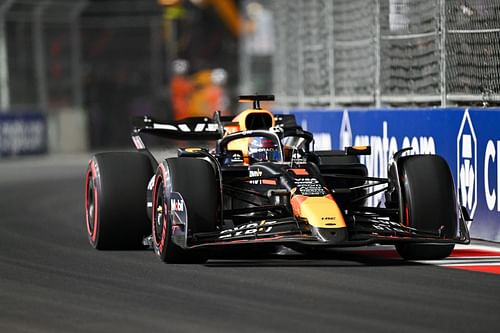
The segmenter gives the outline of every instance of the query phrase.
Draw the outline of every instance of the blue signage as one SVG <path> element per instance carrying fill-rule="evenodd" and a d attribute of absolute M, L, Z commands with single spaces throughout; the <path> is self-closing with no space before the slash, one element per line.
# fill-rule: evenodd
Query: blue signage
<path fill-rule="evenodd" d="M 0 113 L 0 157 L 19 155 L 46 153 L 48 148 L 47 131 L 47 124 L 45 114 L 38 112 L 14 112 Z"/>
<path fill-rule="evenodd" d="M 500 129 L 500 108 L 430 108 L 426 109 L 359 109 L 337 110 L 293 110 L 298 123 L 315 135 L 315 149 L 337 149 L 352 145 L 371 145 L 372 155 L 361 157 L 362 162 L 366 165 L 371 176 L 387 177 L 387 165 L 393 153 L 402 148 L 413 147 L 413 154 L 439 154 L 446 159 L 454 176 L 455 184 L 462 203 L 467 209 L 474 220 L 469 226 L 472 237 L 487 240 L 500 241 Z M 380 198 L 374 197 L 372 203 Z"/>

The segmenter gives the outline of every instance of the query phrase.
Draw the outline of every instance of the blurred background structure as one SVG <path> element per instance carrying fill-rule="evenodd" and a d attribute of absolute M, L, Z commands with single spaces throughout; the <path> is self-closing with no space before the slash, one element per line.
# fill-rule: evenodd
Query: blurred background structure
<path fill-rule="evenodd" d="M 150 114 L 159 118 L 173 119 L 189 115 L 212 114 L 217 108 L 228 114 L 237 112 L 236 95 L 251 93 L 275 93 L 280 107 L 406 106 L 495 105 L 500 104 L 500 2 L 496 0 L 272 0 L 0 0 L 0 95 L 1 117 L 35 110 L 46 115 L 49 150 L 99 149 L 129 145 L 130 116 Z M 0 147 L 16 146 L 17 151 L 23 151 L 22 145 L 36 145 L 36 140 L 23 144 L 13 142 L 42 133 L 40 125 L 25 127 L 4 123 L 0 128 Z M 19 133 L 19 139 L 9 139 L 5 133 Z M 176 64 L 184 64 L 184 70 L 175 72 Z"/>
<path fill-rule="evenodd" d="M 238 32 L 234 23 L 239 23 L 237 1 L 229 0 L 220 1 L 104 0 L 0 0 L 0 95 L 1 109 L 5 112 L 41 111 L 48 116 L 48 140 L 56 147 L 60 141 L 73 141 L 72 149 L 97 149 L 129 145 L 130 117 L 147 114 L 166 119 L 174 118 L 170 83 L 175 74 L 172 69 L 175 59 L 184 59 L 189 68 L 184 74 L 193 83 L 193 89 L 222 87 L 236 94 L 238 78 Z M 224 90 L 224 101 L 206 105 L 204 96 L 197 98 L 196 111 L 209 113 L 204 108 L 228 104 Z M 202 76 L 208 77 L 208 82 L 199 83 Z M 81 142 L 81 131 L 87 139 L 85 144 Z M 222 79 L 216 73 L 226 73 Z M 214 95 L 214 88 L 206 92 Z M 215 69 L 215 82 L 211 81 Z"/>

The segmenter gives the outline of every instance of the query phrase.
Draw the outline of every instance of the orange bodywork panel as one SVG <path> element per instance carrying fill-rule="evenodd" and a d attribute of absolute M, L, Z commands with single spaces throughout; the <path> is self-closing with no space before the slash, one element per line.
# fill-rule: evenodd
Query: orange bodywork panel
<path fill-rule="evenodd" d="M 257 114 L 264 114 L 271 118 L 271 126 L 268 127 L 274 127 L 275 125 L 275 120 L 273 115 L 270 111 L 263 109 L 247 109 L 239 114 L 233 118 L 233 123 L 238 123 L 239 125 L 239 129 L 240 131 L 257 129 L 269 129 L 267 128 L 247 128 L 247 119 L 249 115 L 253 116 Z"/>
<path fill-rule="evenodd" d="M 291 202 L 293 212 L 295 216 L 307 219 L 308 223 L 314 227 L 323 228 L 345 228 L 346 224 L 340 209 L 330 193 L 326 196 L 314 197 L 310 197 L 302 195 L 293 195 L 292 193 Z"/>
<path fill-rule="evenodd" d="M 306 169 L 302 168 L 293 168 L 288 171 L 290 171 L 294 173 L 295 175 L 300 176 L 308 176 L 309 174 Z"/>

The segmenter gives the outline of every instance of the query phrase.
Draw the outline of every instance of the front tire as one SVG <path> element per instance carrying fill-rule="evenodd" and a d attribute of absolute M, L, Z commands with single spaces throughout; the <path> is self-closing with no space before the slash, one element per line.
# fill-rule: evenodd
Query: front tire
<path fill-rule="evenodd" d="M 454 184 L 450 169 L 446 162 L 442 157 L 435 155 L 414 155 L 400 158 L 398 162 L 404 206 L 404 223 L 409 227 L 422 231 L 441 233 L 441 237 L 449 239 L 457 238 L 459 216 Z M 455 244 L 400 243 L 395 246 L 401 257 L 408 260 L 434 260 L 446 258 L 453 250 Z"/>
<path fill-rule="evenodd" d="M 153 192 L 152 231 L 153 245 L 155 252 L 162 261 L 169 263 L 204 263 L 207 259 L 207 254 L 199 251 L 185 249 L 174 242 L 173 238 L 177 228 L 184 228 L 184 226 L 174 224 L 171 203 L 169 199 L 172 192 L 178 192 L 183 198 L 183 207 L 187 212 L 188 230 L 182 230 L 186 236 L 198 232 L 208 232 L 215 231 L 219 215 L 220 199 L 220 192 L 216 181 L 215 172 L 211 164 L 202 159 L 194 158 L 170 158 L 160 164 L 157 170 Z"/>
<path fill-rule="evenodd" d="M 150 233 L 149 222 L 145 208 L 146 198 L 146 190 L 149 179 L 153 176 L 153 168 L 148 157 L 140 153 L 132 152 L 113 152 L 96 154 L 89 162 L 86 177 L 85 204 L 87 233 L 90 244 L 95 248 L 101 250 L 126 250 L 142 248 L 143 238 Z"/>
<path fill-rule="evenodd" d="M 438 260 L 443 259 L 449 256 L 452 252 L 454 248 L 454 244 L 436 244 L 414 243 L 402 243 L 396 245 L 396 249 L 399 255 L 406 260 Z"/>

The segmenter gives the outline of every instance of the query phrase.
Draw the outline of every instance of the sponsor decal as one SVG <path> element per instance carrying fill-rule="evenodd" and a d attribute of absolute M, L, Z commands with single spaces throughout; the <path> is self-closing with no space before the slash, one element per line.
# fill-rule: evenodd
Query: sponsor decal
<path fill-rule="evenodd" d="M 471 118 L 468 110 L 465 110 L 464 115 L 459 130 L 457 138 L 457 187 L 458 195 L 463 206 L 465 206 L 469 212 L 469 214 L 473 219 L 477 204 L 477 140 Z M 485 164 L 485 168 L 487 168 L 486 163 Z"/>
<path fill-rule="evenodd" d="M 142 150 L 145 149 L 145 145 L 143 141 L 142 140 L 139 135 L 133 135 L 132 138 L 134 145 L 138 150 Z"/>
<path fill-rule="evenodd" d="M 154 129 L 163 129 L 167 130 L 178 131 L 178 128 L 173 125 L 169 124 L 164 124 L 154 123 L 153 126 Z"/>
<path fill-rule="evenodd" d="M 170 200 L 171 210 L 173 211 L 184 212 L 184 201 L 181 199 L 172 199 Z"/>
<path fill-rule="evenodd" d="M 434 138 L 430 136 L 411 137 L 405 136 L 400 144 L 395 136 L 389 136 L 389 129 L 388 122 L 384 120 L 382 127 L 382 136 L 372 135 L 373 136 L 364 135 L 357 135 L 355 138 L 354 146 L 370 146 L 373 154 L 360 156 L 361 161 L 365 163 L 374 176 L 383 177 L 387 177 L 387 166 L 394 154 L 401 149 L 410 147 L 413 149 L 406 154 L 436 154 L 435 142 Z"/>
<path fill-rule="evenodd" d="M 205 129 L 204 127 L 204 131 L 209 132 L 214 132 L 218 131 L 218 125 L 213 123 L 207 123 Z M 195 128 L 195 131 L 200 131 L 202 130 L 197 130 L 198 126 L 199 126 L 204 124 L 199 124 L 198 123 L 197 128 Z"/>
<path fill-rule="evenodd" d="M 300 177 L 294 179 L 296 187 L 297 186 L 298 193 L 306 196 L 323 196 L 328 194 L 318 179 L 311 177 Z"/>
<path fill-rule="evenodd" d="M 257 222 L 249 223 L 237 226 L 233 228 L 222 230 L 220 233 L 219 239 L 224 239 L 248 235 L 254 235 L 258 233 L 269 233 L 273 229 L 273 225 L 277 223 L 277 221 L 267 221 L 263 220 L 258 223 Z"/>
<path fill-rule="evenodd" d="M 302 151 L 298 149 L 294 149 L 292 154 L 291 161 L 292 164 L 296 163 L 297 164 L 306 163 L 307 161 L 307 157 L 303 153 Z"/>
<path fill-rule="evenodd" d="M 175 131 L 190 132 L 214 132 L 218 131 L 218 125 L 214 123 L 210 123 L 206 122 L 208 123 L 199 123 L 195 125 L 183 123 L 179 124 L 176 126 L 172 124 L 167 124 L 155 123 L 153 124 L 153 128 L 158 129 L 162 129 Z M 208 121 L 208 117 L 204 120 Z M 194 125 L 194 129 L 190 128 Z"/>
<path fill-rule="evenodd" d="M 325 225 L 337 225 L 337 223 L 335 223 L 336 219 L 336 217 L 334 216 L 323 216 L 325 217 L 321 217 L 321 221 L 324 221 L 325 223 Z"/>
<path fill-rule="evenodd" d="M 352 146 L 352 133 L 349 116 L 347 111 L 345 110 L 343 113 L 342 121 L 340 129 L 339 140 L 339 146 L 342 150 L 343 148 Z"/>
<path fill-rule="evenodd" d="M 233 153 L 231 156 L 231 162 L 234 163 L 243 163 L 243 156 L 241 154 L 237 153 Z"/>
<path fill-rule="evenodd" d="M 262 176 L 263 172 L 259 169 L 256 170 L 249 170 L 249 176 L 252 177 L 258 177 Z M 262 180 L 258 179 L 260 180 L 250 180 L 249 183 L 252 184 L 262 184 Z"/>
<path fill-rule="evenodd" d="M 404 136 L 400 144 L 396 137 L 389 134 L 389 125 L 387 121 L 383 121 L 382 126 L 382 135 L 356 135 L 354 139 L 354 146 L 371 146 L 371 154 L 359 156 L 361 163 L 365 164 L 368 170 L 368 174 L 374 177 L 387 178 L 388 165 L 391 161 L 394 154 L 401 149 L 410 147 L 413 149 L 404 155 L 413 154 L 436 154 L 436 144 L 433 136 L 426 136 L 412 137 Z M 382 201 L 384 197 L 382 192 L 367 199 L 368 205 L 376 205 Z M 344 117 L 348 118 L 348 113 L 344 111 Z M 340 134 L 348 137 L 347 133 L 342 134 L 342 129 Z"/>
<path fill-rule="evenodd" d="M 214 123 L 199 123 L 195 125 L 194 130 L 191 129 L 188 124 L 178 124 L 179 129 L 184 132 L 192 132 L 190 131 L 199 132 L 204 132 L 202 131 L 209 132 L 214 132 L 218 131 L 218 125 Z"/>
<path fill-rule="evenodd" d="M 314 142 L 314 149 L 317 150 L 331 150 L 332 148 L 332 142 L 330 133 L 326 132 L 313 132 Z M 307 130 L 308 125 L 306 120 L 301 121 L 301 127 L 305 130 Z"/>
<path fill-rule="evenodd" d="M 293 111 L 298 123 L 309 125 L 309 130 L 314 133 L 328 132 L 340 143 L 335 148 L 343 148 L 348 145 L 370 145 L 372 149 L 372 156 L 360 156 L 360 161 L 366 165 L 370 176 L 385 178 L 387 174 L 387 165 L 391 160 L 393 153 L 405 147 L 412 147 L 410 154 L 429 154 L 436 153 L 444 157 L 452 169 L 458 199 L 475 221 L 469 226 L 472 237 L 500 241 L 500 138 L 497 125 L 500 120 L 500 108 L 465 108 L 453 107 L 444 109 L 426 108 L 358 109 L 346 110 L 301 110 Z M 383 202 L 383 195 L 379 194 L 367 200 L 367 205 L 373 206 Z"/>
<path fill-rule="evenodd" d="M 181 131 L 185 132 L 189 132 L 191 131 L 187 124 L 179 124 L 178 127 Z"/>
<path fill-rule="evenodd" d="M 20 115 L 8 114 L 0 116 L 0 156 L 17 155 L 21 154 L 40 153 L 46 152 L 47 148 L 46 125 L 45 120 L 41 114 L 21 114 Z"/>
<path fill-rule="evenodd" d="M 500 151 L 500 140 L 494 141 L 492 140 L 488 140 L 486 147 L 484 162 L 484 183 L 485 195 L 487 207 L 489 211 L 495 211 L 500 212 Z M 496 182 L 491 181 L 492 175 L 496 175 Z"/>
<path fill-rule="evenodd" d="M 187 241 L 186 237 L 187 237 L 186 229 L 188 224 L 187 208 L 181 194 L 177 192 L 171 192 L 169 198 L 170 206 L 170 210 L 169 212 L 172 219 L 172 238 L 175 243 L 182 246 L 185 246 Z"/>

